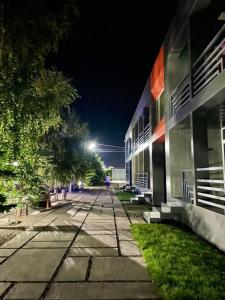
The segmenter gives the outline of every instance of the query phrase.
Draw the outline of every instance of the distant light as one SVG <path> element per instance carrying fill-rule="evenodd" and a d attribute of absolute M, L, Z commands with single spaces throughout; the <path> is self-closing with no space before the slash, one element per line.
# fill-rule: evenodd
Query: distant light
<path fill-rule="evenodd" d="M 82 181 L 78 181 L 78 185 L 81 186 L 82 185 Z"/>
<path fill-rule="evenodd" d="M 87 145 L 87 149 L 90 151 L 95 151 L 95 150 L 97 146 L 95 142 L 92 142 Z"/>
<path fill-rule="evenodd" d="M 18 161 L 14 161 L 13 160 L 12 165 L 16 167 L 19 166 L 19 162 Z"/>

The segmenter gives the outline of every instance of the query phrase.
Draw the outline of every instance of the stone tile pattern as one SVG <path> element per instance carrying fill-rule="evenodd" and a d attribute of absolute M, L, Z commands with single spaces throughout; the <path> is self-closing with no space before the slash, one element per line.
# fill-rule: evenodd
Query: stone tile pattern
<path fill-rule="evenodd" d="M 90 189 L 81 193 L 68 194 L 66 201 L 59 201 L 59 205 L 47 212 L 43 212 L 43 216 L 40 221 L 33 226 L 0 247 L 0 299 L 72 299 L 159 299 L 158 293 L 153 284 L 146 269 L 141 253 L 132 237 L 130 230 L 130 222 L 122 205 L 113 192 L 100 189 Z"/>

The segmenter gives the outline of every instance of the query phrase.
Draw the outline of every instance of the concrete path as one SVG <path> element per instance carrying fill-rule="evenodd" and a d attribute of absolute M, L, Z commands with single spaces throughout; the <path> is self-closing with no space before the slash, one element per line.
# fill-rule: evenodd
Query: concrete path
<path fill-rule="evenodd" d="M 69 195 L 70 199 L 60 208 L 43 213 L 43 218 L 33 226 L 0 247 L 0 299 L 86 299 L 157 299 L 157 293 L 146 271 L 143 259 L 130 233 L 130 222 L 119 200 L 108 191 L 95 189 L 80 193 Z"/>

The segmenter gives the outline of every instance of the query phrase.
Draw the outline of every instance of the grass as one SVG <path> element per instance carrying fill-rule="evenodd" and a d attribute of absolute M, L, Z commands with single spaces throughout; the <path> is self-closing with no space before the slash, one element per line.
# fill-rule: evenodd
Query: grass
<path fill-rule="evenodd" d="M 132 192 L 128 192 L 124 191 L 125 192 L 117 191 L 116 190 L 116 194 L 119 200 L 122 201 L 129 201 L 131 197 L 133 197 L 136 195 Z"/>
<path fill-rule="evenodd" d="M 197 299 L 206 300 L 220 300 L 225 299 L 225 255 L 189 230 L 180 226 L 169 224 L 134 224 L 132 227 L 132 233 L 139 246 L 143 251 L 144 256 L 150 276 L 158 287 L 162 298 L 168 300 L 185 300 Z"/>

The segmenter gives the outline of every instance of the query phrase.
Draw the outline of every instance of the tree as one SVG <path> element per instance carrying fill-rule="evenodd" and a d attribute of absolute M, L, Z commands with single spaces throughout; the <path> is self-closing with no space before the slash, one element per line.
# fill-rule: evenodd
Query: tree
<path fill-rule="evenodd" d="M 88 164 L 88 165 L 85 176 L 84 177 L 84 181 L 86 185 L 95 186 L 99 186 L 103 184 L 105 175 L 104 166 L 104 164 L 100 157 L 95 153 L 92 153 L 88 154 L 87 152 Z"/>
<path fill-rule="evenodd" d="M 86 169 L 86 158 L 84 154 L 84 143 L 87 138 L 88 134 L 88 129 L 86 124 L 81 122 L 75 112 L 68 109 L 63 111 L 61 116 L 62 120 L 61 125 L 51 130 L 44 136 L 45 154 L 49 159 L 51 163 L 51 167 L 47 171 L 48 176 L 50 179 L 52 187 L 56 181 L 61 184 L 67 184 L 75 178 L 80 178 Z"/>
<path fill-rule="evenodd" d="M 42 0 L 32 1 L 24 0 L 20 1 L 10 0 L 3 0 L 1 4 L 0 27 L 0 133 L 1 137 L 0 148 L 0 169 L 5 175 L 1 182 L 1 193 L 22 199 L 28 195 L 32 199 L 38 198 L 45 178 L 43 171 L 50 165 L 49 158 L 42 154 L 44 146 L 41 142 L 42 138 L 51 130 L 58 127 L 62 123 L 61 114 L 62 109 L 69 106 L 78 95 L 76 90 L 63 75 L 55 70 L 45 70 L 45 63 L 47 55 L 52 51 L 56 51 L 59 43 L 66 35 L 71 24 L 71 20 L 78 13 L 73 0 L 58 1 Z M 14 186 L 17 180 L 19 188 Z"/>

